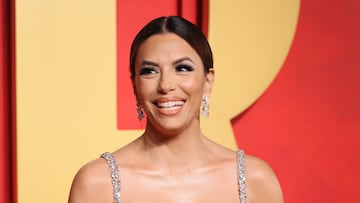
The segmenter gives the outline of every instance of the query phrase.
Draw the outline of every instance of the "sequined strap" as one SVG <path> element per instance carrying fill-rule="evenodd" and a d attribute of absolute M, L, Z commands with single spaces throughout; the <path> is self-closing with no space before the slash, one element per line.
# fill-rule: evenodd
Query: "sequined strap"
<path fill-rule="evenodd" d="M 101 157 L 107 160 L 108 164 L 111 174 L 113 190 L 113 202 L 116 203 L 121 203 L 120 197 L 121 195 L 121 185 L 119 175 L 119 171 L 114 157 L 111 153 L 107 152 L 105 152 L 105 153 L 101 155 Z"/>
<path fill-rule="evenodd" d="M 244 151 L 240 150 L 238 150 L 237 153 L 237 176 L 239 191 L 239 195 L 241 203 L 247 203 L 246 183 L 245 166 L 245 156 Z"/>

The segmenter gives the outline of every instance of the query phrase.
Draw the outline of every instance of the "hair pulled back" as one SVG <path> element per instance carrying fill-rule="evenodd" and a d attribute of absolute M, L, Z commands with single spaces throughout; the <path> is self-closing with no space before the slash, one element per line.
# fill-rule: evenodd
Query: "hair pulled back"
<path fill-rule="evenodd" d="M 151 21 L 140 30 L 133 41 L 131 46 L 130 57 L 130 67 L 131 79 L 133 80 L 135 76 L 135 61 L 139 48 L 144 41 L 150 37 L 157 34 L 170 33 L 176 34 L 187 42 L 197 53 L 200 57 L 203 63 L 205 73 L 209 73 L 209 69 L 213 68 L 213 58 L 211 48 L 206 38 L 202 32 L 197 26 L 185 19 L 181 17 L 177 16 L 169 16 L 167 17 L 160 17 L 155 19 Z"/>

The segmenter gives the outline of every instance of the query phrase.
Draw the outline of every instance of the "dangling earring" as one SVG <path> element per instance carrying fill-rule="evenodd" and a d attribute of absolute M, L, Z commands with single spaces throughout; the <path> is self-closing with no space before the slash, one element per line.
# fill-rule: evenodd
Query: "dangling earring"
<path fill-rule="evenodd" d="M 137 100 L 136 102 L 136 106 L 138 107 L 136 107 L 138 119 L 140 121 L 144 118 L 144 114 L 142 110 L 140 102 Z"/>
<path fill-rule="evenodd" d="M 202 113 L 205 118 L 208 118 L 209 116 L 209 97 L 207 96 L 205 96 L 203 100 Z"/>

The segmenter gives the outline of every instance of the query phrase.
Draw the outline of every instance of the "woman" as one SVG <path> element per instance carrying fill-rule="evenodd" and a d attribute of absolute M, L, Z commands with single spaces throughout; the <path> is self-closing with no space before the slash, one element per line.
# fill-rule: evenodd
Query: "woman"
<path fill-rule="evenodd" d="M 89 163 L 80 169 L 74 179 L 69 198 L 69 203 L 112 202 L 142 202 L 154 202 L 158 203 L 177 202 L 196 203 L 205 202 L 220 202 L 235 203 L 258 202 L 276 203 L 283 202 L 281 190 L 277 178 L 269 166 L 260 159 L 246 155 L 240 150 L 235 152 L 211 141 L 201 132 L 199 117 L 201 108 L 204 115 L 208 115 L 209 106 L 208 102 L 214 79 L 212 52 L 206 38 L 196 26 L 181 17 L 171 16 L 156 18 L 145 26 L 137 35 L 132 44 L 130 58 L 131 79 L 138 106 L 137 110 L 139 119 L 143 118 L 146 113 L 146 127 L 144 132 L 139 138 L 122 148 L 112 153 L 106 153 L 100 158 Z"/>

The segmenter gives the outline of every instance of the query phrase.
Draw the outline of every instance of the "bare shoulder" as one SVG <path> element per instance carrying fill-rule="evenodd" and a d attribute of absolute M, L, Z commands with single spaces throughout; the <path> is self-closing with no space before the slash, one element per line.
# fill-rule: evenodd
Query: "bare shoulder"
<path fill-rule="evenodd" d="M 69 203 L 85 203 L 108 202 L 112 202 L 111 190 L 111 183 L 110 174 L 106 160 L 100 158 L 88 163 L 82 167 L 80 169 L 75 176 L 72 184 L 69 196 Z"/>
<path fill-rule="evenodd" d="M 261 202 L 272 203 L 283 203 L 283 197 L 280 185 L 275 173 L 269 165 L 263 160 L 253 156 L 246 155 L 246 167 L 247 185 L 248 197 L 250 202 L 263 203 Z"/>

